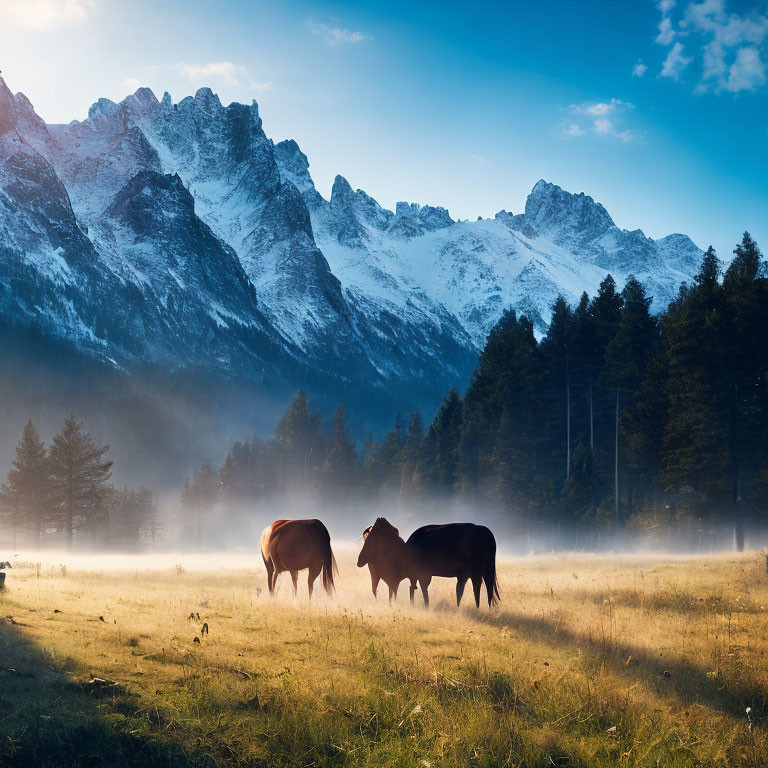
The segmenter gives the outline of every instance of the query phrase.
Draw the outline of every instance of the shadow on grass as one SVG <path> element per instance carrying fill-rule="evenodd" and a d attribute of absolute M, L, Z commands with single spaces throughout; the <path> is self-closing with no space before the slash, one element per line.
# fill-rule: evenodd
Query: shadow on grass
<path fill-rule="evenodd" d="M 653 687 L 660 696 L 675 696 L 683 707 L 698 703 L 735 717 L 744 718 L 747 706 L 761 719 L 768 715 L 768 690 L 753 681 L 738 681 L 729 687 L 720 677 L 707 675 L 710 670 L 671 655 L 652 654 L 645 649 L 622 643 L 612 647 L 588 634 L 577 632 L 547 618 L 536 617 L 513 611 L 502 610 L 498 613 L 475 612 L 473 619 L 487 624 L 512 630 L 519 636 L 537 643 L 543 643 L 555 649 L 574 648 L 591 651 L 595 657 L 606 669 L 631 683 L 639 683 L 647 688 Z M 631 655 L 631 663 L 626 662 Z"/>
<path fill-rule="evenodd" d="M 0 768 L 44 768 L 55 766 L 79 767 L 114 766 L 176 768 L 214 764 L 210 760 L 190 758 L 174 745 L 165 743 L 149 734 L 140 736 L 132 732 L 127 715 L 135 716 L 140 706 L 130 694 L 117 688 L 90 691 L 66 672 L 55 669 L 51 661 L 37 645 L 23 634 L 23 629 L 7 617 L 0 620 Z"/>

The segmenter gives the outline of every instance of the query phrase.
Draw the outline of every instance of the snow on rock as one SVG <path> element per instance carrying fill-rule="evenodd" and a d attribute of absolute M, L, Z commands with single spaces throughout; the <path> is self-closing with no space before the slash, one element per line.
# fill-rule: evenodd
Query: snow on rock
<path fill-rule="evenodd" d="M 3 308 L 123 365 L 132 360 L 160 361 L 171 368 L 186 364 L 217 368 L 228 375 L 263 376 L 278 370 L 289 380 L 325 380 L 377 392 L 402 392 L 403 406 L 435 404 L 448 386 L 466 382 L 490 329 L 508 306 L 531 317 L 539 333 L 545 332 L 552 303 L 560 293 L 574 303 L 584 290 L 593 293 L 608 271 L 621 283 L 633 273 L 647 285 L 659 311 L 697 269 L 702 253 L 686 236 L 677 234 L 655 241 L 639 231 L 619 230 L 604 207 L 585 194 L 572 194 L 542 179 L 533 188 L 520 215 L 502 211 L 492 219 L 454 221 L 445 208 L 401 202 L 391 211 L 338 175 L 328 201 L 316 190 L 307 158 L 293 139 L 274 144 L 265 134 L 257 103 L 224 105 L 208 87 L 175 104 L 167 92 L 160 101 L 145 87 L 118 103 L 99 98 L 83 122 L 46 126 L 22 94 L 13 95 L 0 77 L 0 283 Z"/>

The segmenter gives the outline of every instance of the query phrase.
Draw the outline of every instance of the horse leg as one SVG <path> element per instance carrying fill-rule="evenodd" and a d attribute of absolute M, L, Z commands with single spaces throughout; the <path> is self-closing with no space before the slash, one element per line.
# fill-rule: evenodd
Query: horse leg
<path fill-rule="evenodd" d="M 414 603 L 414 597 L 416 589 L 416 580 L 412 579 L 410 583 L 410 589 L 409 587 L 410 597 L 410 603 L 413 607 Z"/>
<path fill-rule="evenodd" d="M 391 586 L 389 586 L 389 605 L 391 606 L 394 597 L 395 599 L 396 597 L 396 589 Z"/>
<path fill-rule="evenodd" d="M 270 588 L 270 593 L 273 597 L 275 591 L 277 578 L 279 574 L 279 572 L 277 568 L 273 566 L 273 569 L 271 577 Z"/>
<path fill-rule="evenodd" d="M 374 598 L 377 598 L 377 589 L 380 579 L 380 577 L 371 572 L 372 591 Z"/>
<path fill-rule="evenodd" d="M 293 588 L 293 592 L 294 598 L 297 594 L 297 587 L 298 571 L 293 570 L 290 571 L 292 582 Z"/>
<path fill-rule="evenodd" d="M 317 578 L 321 572 L 322 568 L 322 567 L 316 569 L 310 568 L 308 574 L 308 587 L 309 599 L 311 600 L 313 593 L 314 582 Z"/>
<path fill-rule="evenodd" d="M 477 608 L 481 607 L 480 606 L 480 593 L 482 585 L 482 576 L 479 574 L 473 574 L 471 578 L 472 582 L 474 595 Z"/>
<path fill-rule="evenodd" d="M 269 561 L 265 559 L 264 562 L 267 572 L 268 589 L 271 596 L 274 594 L 273 576 L 275 569 L 270 559 Z"/>
<path fill-rule="evenodd" d="M 467 580 L 467 576 L 459 576 L 457 582 L 456 589 L 457 607 L 460 607 L 461 600 L 464 592 Z"/>
<path fill-rule="evenodd" d="M 420 582 L 421 590 L 422 590 L 425 608 L 429 608 L 429 601 L 428 588 L 431 582 L 431 576 L 428 576 L 421 579 Z"/>

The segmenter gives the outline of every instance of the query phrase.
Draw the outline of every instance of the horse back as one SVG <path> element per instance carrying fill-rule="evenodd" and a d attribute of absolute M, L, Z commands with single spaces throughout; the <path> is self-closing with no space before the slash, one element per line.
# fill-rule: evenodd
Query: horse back
<path fill-rule="evenodd" d="M 496 543 L 493 534 L 487 527 L 470 523 L 451 523 L 449 524 L 424 526 L 414 531 L 407 541 L 417 565 L 431 571 L 434 576 L 451 576 L 463 573 L 471 573 L 483 568 L 489 558 L 495 558 Z"/>
<path fill-rule="evenodd" d="M 311 562 L 318 560 L 323 561 L 327 552 L 332 562 L 332 553 L 330 549 L 330 536 L 324 524 L 318 519 L 301 519 L 299 520 L 279 520 L 272 524 L 271 529 L 265 529 L 262 539 L 262 552 L 266 551 L 272 559 L 280 568 L 288 570 L 300 570 L 310 566 Z"/>

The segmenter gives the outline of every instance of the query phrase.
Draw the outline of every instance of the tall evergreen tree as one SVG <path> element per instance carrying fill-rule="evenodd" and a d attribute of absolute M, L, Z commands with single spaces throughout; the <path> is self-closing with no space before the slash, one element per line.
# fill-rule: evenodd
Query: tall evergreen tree
<path fill-rule="evenodd" d="M 40 546 L 41 535 L 51 517 L 51 487 L 45 446 L 33 422 L 29 419 L 25 425 L 16 449 L 16 454 L 6 480 L 0 491 L 0 502 L 6 508 L 8 517 L 14 536 L 14 548 L 18 529 L 31 533 L 36 547 Z"/>
<path fill-rule="evenodd" d="M 277 447 L 280 460 L 284 486 L 305 489 L 313 485 L 324 460 L 324 443 L 320 428 L 321 424 L 320 415 L 311 410 L 306 393 L 302 390 L 297 393 L 276 426 L 273 440 Z"/>
<path fill-rule="evenodd" d="M 571 464 L 571 401 L 572 359 L 575 336 L 574 314 L 564 297 L 560 294 L 553 305 L 549 329 L 542 345 L 542 350 L 547 360 L 546 364 L 553 381 L 553 390 L 555 409 L 563 414 L 562 424 L 564 437 L 565 479 L 570 478 Z M 562 407 L 557 407 L 558 402 Z"/>
<path fill-rule="evenodd" d="M 737 550 L 743 550 L 745 509 L 754 506 L 755 494 L 749 483 L 744 484 L 745 473 L 754 476 L 756 467 L 766 457 L 762 435 L 765 431 L 766 417 L 762 408 L 768 375 L 768 331 L 765 326 L 768 319 L 766 279 L 758 279 L 764 270 L 761 251 L 747 231 L 734 251 L 734 258 L 725 272 L 723 283 L 724 312 L 719 324 L 724 344 L 721 384 L 728 414 L 730 481 L 730 502 Z"/>
<path fill-rule="evenodd" d="M 68 550 L 72 547 L 74 530 L 83 527 L 93 527 L 104 515 L 111 474 L 112 461 L 105 458 L 110 446 L 97 446 L 90 435 L 85 430 L 83 424 L 74 414 L 65 419 L 59 432 L 53 439 L 49 453 L 49 465 L 52 497 L 60 526 L 64 528 Z"/>
<path fill-rule="evenodd" d="M 357 487 L 357 453 L 355 445 L 350 438 L 346 423 L 346 407 L 342 404 L 336 408 L 334 415 L 334 438 L 327 455 L 323 472 L 323 484 L 325 493 L 338 501 L 349 496 Z"/>
<path fill-rule="evenodd" d="M 701 267 L 690 290 L 681 292 L 680 298 L 670 306 L 663 319 L 669 368 L 668 386 L 669 402 L 668 408 L 669 416 L 663 440 L 665 482 L 674 490 L 679 507 L 692 505 L 711 515 L 723 504 L 729 485 L 729 448 L 727 412 L 721 397 L 721 385 L 723 340 L 719 325 L 722 314 L 722 290 L 719 283 L 720 265 L 714 249 L 710 247 L 703 257 Z"/>
<path fill-rule="evenodd" d="M 606 350 L 603 376 L 607 387 L 614 391 L 615 400 L 614 423 L 614 498 L 616 521 L 616 532 L 618 537 L 620 524 L 619 463 L 621 420 L 621 407 L 626 411 L 632 407 L 645 379 L 647 366 L 658 338 L 657 325 L 649 310 L 651 298 L 646 296 L 644 288 L 636 278 L 630 276 L 622 292 L 622 306 L 619 324 Z M 632 510 L 631 484 L 626 495 L 628 510 Z"/>

